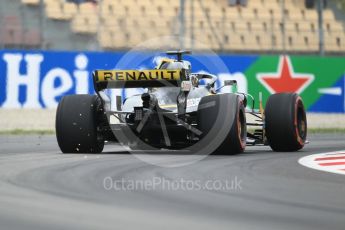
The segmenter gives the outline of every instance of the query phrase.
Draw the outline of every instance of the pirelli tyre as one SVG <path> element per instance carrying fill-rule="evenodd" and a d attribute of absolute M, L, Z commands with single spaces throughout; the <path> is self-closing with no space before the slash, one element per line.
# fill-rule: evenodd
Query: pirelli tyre
<path fill-rule="evenodd" d="M 213 95 L 202 98 L 198 107 L 198 117 L 197 115 L 198 128 L 202 133 L 201 142 L 207 144 L 218 143 L 215 147 L 214 154 L 234 154 L 243 152 L 246 145 L 246 138 L 247 134 L 245 110 L 243 102 L 239 96 L 235 94 L 221 94 L 217 95 Z"/>
<path fill-rule="evenodd" d="M 70 95 L 62 98 L 58 106 L 56 116 L 56 134 L 58 145 L 63 153 L 98 153 L 102 152 L 104 145 L 104 141 L 101 135 L 98 131 L 98 125 L 102 116 L 101 103 L 99 98 L 95 95 Z"/>
<path fill-rule="evenodd" d="M 286 151 L 297 151 L 303 148 L 306 140 L 307 134 L 307 122 L 305 109 L 302 100 L 300 96 L 295 93 L 278 93 L 270 96 L 266 104 L 265 111 L 265 133 L 269 144 L 272 149 L 279 152 Z"/>

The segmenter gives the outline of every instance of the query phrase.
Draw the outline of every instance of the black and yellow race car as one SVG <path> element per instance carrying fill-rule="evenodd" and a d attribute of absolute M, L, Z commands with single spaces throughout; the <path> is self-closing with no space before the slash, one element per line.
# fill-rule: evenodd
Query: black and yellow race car
<path fill-rule="evenodd" d="M 296 151 L 302 148 L 306 142 L 307 130 L 306 114 L 301 97 L 294 93 L 282 93 L 271 95 L 268 99 L 264 110 L 260 99 L 259 109 L 254 109 L 255 101 L 253 95 L 237 92 L 219 93 L 220 88 L 215 88 L 216 76 L 211 74 L 191 72 L 191 63 L 181 58 L 185 54 L 189 54 L 189 51 L 168 51 L 167 55 L 176 55 L 177 59 L 163 59 L 155 69 L 147 70 L 97 70 L 93 72 L 95 95 L 71 95 L 63 97 L 58 106 L 56 117 L 56 134 L 59 147 L 63 153 L 101 153 L 105 142 L 118 142 L 136 150 L 173 149 L 193 151 L 193 153 L 201 151 L 212 153 L 230 154 L 244 152 L 246 145 L 269 145 L 275 151 Z M 116 97 L 116 109 L 112 109 L 111 102 L 105 91 L 114 88 L 145 88 L 144 93 L 126 98 Z M 238 83 L 234 80 L 223 81 L 223 87 L 233 87 Z M 251 122 L 247 117 L 252 116 Z"/>

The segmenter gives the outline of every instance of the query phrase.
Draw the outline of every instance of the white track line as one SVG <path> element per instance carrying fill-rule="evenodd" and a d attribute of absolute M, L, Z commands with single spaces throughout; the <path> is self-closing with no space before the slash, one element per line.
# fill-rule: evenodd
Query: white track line
<path fill-rule="evenodd" d="M 319 170 L 333 173 L 345 175 L 345 150 L 341 150 L 341 151 L 332 152 L 317 154 L 310 155 L 303 157 L 298 160 L 298 163 L 304 166 L 317 170 Z"/>

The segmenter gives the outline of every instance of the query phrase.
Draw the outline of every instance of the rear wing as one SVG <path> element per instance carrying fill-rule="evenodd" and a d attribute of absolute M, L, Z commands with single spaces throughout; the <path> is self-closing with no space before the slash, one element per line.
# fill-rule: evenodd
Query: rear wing
<path fill-rule="evenodd" d="M 153 70 L 97 70 L 93 72 L 93 79 L 95 90 L 98 91 L 108 88 L 136 88 L 159 87 L 179 87 L 182 81 L 187 79 L 186 75 L 186 71 L 182 69 L 171 70 L 161 69 L 155 69 Z"/>

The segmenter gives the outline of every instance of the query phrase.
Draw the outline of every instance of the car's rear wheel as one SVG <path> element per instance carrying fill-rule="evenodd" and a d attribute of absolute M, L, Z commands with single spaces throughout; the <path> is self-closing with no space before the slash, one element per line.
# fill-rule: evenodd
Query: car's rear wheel
<path fill-rule="evenodd" d="M 56 135 L 59 147 L 63 153 L 98 153 L 102 152 L 104 145 L 104 141 L 102 135 L 98 130 L 98 126 L 103 116 L 100 99 L 95 95 L 70 95 L 62 98 L 58 106 L 56 116 Z"/>
<path fill-rule="evenodd" d="M 271 148 L 275 151 L 297 151 L 303 148 L 306 140 L 307 134 L 307 122 L 305 109 L 302 100 L 300 96 L 295 93 L 279 93 L 270 96 L 266 104 L 265 111 L 265 133 L 269 144 Z"/>
<path fill-rule="evenodd" d="M 221 94 L 204 97 L 199 103 L 197 121 L 198 119 L 198 128 L 202 133 L 201 141 L 206 144 L 215 141 L 219 143 L 214 152 L 216 154 L 234 154 L 243 152 L 245 148 L 247 135 L 245 109 L 243 103 L 239 96 L 235 94 Z"/>

